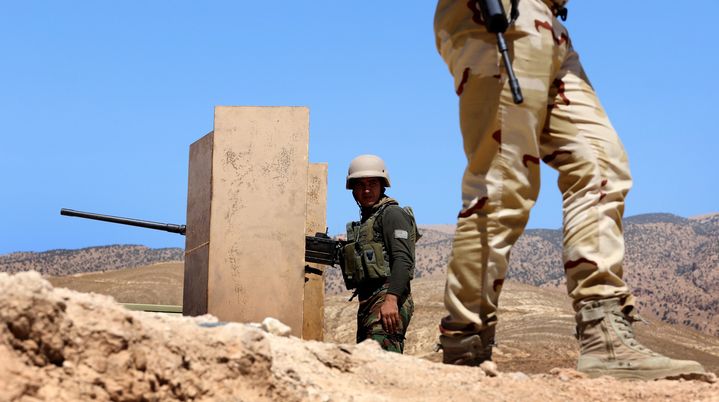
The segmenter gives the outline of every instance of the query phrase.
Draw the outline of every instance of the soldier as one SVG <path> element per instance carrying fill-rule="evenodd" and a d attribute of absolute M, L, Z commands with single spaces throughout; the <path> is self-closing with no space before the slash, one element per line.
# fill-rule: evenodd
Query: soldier
<path fill-rule="evenodd" d="M 624 200 L 632 182 L 624 149 L 586 76 L 566 29 L 557 17 L 566 18 L 566 0 L 503 0 L 503 6 L 516 18 L 505 33 L 524 98 L 523 104 L 514 104 L 497 46 L 497 36 L 486 31 L 478 4 L 474 1 L 438 0 L 434 25 L 438 50 L 451 71 L 459 101 L 460 123 L 467 163 L 462 182 L 463 205 L 459 215 L 448 268 L 445 292 L 445 305 L 449 313 L 440 323 L 440 343 L 445 364 L 476 365 L 491 358 L 497 320 L 497 303 L 505 277 L 511 247 L 523 231 L 539 190 L 539 165 L 540 159 L 559 172 L 558 186 L 563 196 L 563 258 L 568 290 L 575 310 L 580 353 L 577 369 L 592 376 L 608 375 L 625 378 L 653 379 L 704 371 L 700 363 L 667 358 L 651 351 L 635 339 L 632 325 L 637 319 L 634 296 L 622 278 L 624 250 L 622 223 Z"/>
<path fill-rule="evenodd" d="M 384 350 L 403 353 L 405 336 L 414 308 L 410 286 L 415 264 L 415 243 L 419 236 L 411 207 L 399 207 L 398 202 L 385 194 L 385 189 L 390 187 L 389 175 L 382 159 L 373 155 L 360 155 L 351 161 L 346 179 L 346 189 L 352 190 L 352 194 L 360 209 L 361 220 L 347 224 L 347 244 L 344 249 L 345 263 L 343 274 L 349 288 L 356 287 L 355 294 L 359 299 L 357 318 L 357 343 L 369 338 L 376 340 Z"/>

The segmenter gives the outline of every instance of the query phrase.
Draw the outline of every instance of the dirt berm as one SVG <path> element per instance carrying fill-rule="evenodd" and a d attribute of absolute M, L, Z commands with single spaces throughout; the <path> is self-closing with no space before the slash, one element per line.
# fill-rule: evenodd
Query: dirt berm
<path fill-rule="evenodd" d="M 499 373 L 490 367 L 486 369 L 448 366 L 413 357 L 382 352 L 372 341 L 355 346 L 303 341 L 292 337 L 283 337 L 264 331 L 262 326 L 246 324 L 211 325 L 213 317 L 188 318 L 127 311 L 108 297 L 55 289 L 36 272 L 13 275 L 0 274 L 0 401 L 68 401 L 87 400 L 140 401 L 193 400 L 234 401 L 483 401 L 612 401 L 637 400 L 719 401 L 719 384 L 699 381 L 622 382 L 607 378 L 590 380 L 571 370 L 557 369 L 545 374 Z"/>

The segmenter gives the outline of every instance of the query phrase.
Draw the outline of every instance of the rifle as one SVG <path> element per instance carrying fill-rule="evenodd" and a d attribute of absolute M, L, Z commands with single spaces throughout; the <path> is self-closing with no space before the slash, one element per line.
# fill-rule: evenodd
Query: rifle
<path fill-rule="evenodd" d="M 344 266 L 343 247 L 346 243 L 344 240 L 333 240 L 325 233 L 319 232 L 312 236 L 305 236 L 305 261 L 310 262 L 333 266 L 335 265 Z M 145 228 L 165 231 L 182 235 L 186 235 L 186 225 L 163 223 L 100 214 L 80 211 L 70 209 L 62 208 L 60 212 L 61 215 L 102 221 Z"/>
<path fill-rule="evenodd" d="M 477 0 L 476 2 L 479 8 L 488 33 L 495 33 L 497 37 L 497 45 L 503 59 L 505 68 L 507 72 L 514 103 L 519 105 L 524 101 L 518 81 L 514 73 L 504 35 L 510 23 L 507 18 L 501 0 Z M 512 0 L 512 22 L 518 17 L 517 4 L 518 0 Z"/>

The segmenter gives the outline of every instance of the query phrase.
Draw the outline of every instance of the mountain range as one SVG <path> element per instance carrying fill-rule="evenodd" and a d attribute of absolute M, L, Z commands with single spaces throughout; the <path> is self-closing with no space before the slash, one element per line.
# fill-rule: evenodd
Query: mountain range
<path fill-rule="evenodd" d="M 644 315 L 672 324 L 689 328 L 714 336 L 719 336 L 719 263 L 719 213 L 690 218 L 685 218 L 669 214 L 646 214 L 627 218 L 624 222 L 626 246 L 625 279 L 637 297 L 640 312 Z M 35 270 L 47 276 L 58 277 L 90 272 L 115 270 L 182 260 L 183 250 L 178 248 L 152 249 L 136 245 L 112 245 L 72 250 L 52 250 L 44 252 L 22 252 L 0 255 L 0 272 L 15 272 Z M 538 287 L 564 291 L 565 285 L 562 258 L 562 230 L 540 229 L 529 229 L 521 236 L 512 251 L 507 279 L 513 281 Z M 420 225 L 423 236 L 417 245 L 415 278 L 442 278 L 445 274 L 446 264 L 451 248 L 453 225 Z M 348 295 L 338 269 L 329 267 L 325 272 L 325 287 L 327 295 Z M 181 296 L 177 301 L 168 296 L 162 303 L 181 304 Z M 177 279 L 181 281 L 181 275 L 174 275 Z"/>

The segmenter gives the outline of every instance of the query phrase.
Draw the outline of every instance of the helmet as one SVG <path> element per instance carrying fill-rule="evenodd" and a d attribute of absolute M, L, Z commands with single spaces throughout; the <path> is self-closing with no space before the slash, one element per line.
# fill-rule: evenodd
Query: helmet
<path fill-rule="evenodd" d="M 390 187 L 389 175 L 386 169 L 384 161 L 376 155 L 371 155 L 367 154 L 355 157 L 350 163 L 346 180 L 346 189 L 351 189 L 350 181 L 353 179 L 369 177 L 376 177 L 381 178 L 385 187 Z"/>

